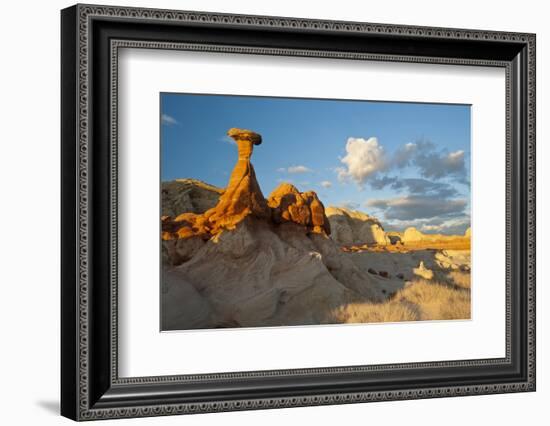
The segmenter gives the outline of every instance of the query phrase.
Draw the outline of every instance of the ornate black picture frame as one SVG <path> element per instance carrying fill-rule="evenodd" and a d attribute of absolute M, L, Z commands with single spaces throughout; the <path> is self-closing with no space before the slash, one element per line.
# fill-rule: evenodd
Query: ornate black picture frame
<path fill-rule="evenodd" d="M 298 19 L 86 5 L 76 5 L 61 12 L 62 86 L 62 186 L 62 267 L 61 300 L 62 339 L 61 414 L 75 420 L 85 420 L 255 409 L 529 391 L 535 391 L 535 34 Z M 324 368 L 172 376 L 120 378 L 118 374 L 117 329 L 117 55 L 120 48 L 174 49 L 380 61 L 413 62 L 500 67 L 506 70 L 506 139 L 507 153 L 506 176 L 506 354 L 505 358 L 420 363 L 350 366 L 328 366 Z"/>

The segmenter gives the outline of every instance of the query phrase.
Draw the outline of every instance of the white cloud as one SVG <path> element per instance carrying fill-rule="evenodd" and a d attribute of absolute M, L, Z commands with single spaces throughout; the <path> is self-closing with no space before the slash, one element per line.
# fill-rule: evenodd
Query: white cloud
<path fill-rule="evenodd" d="M 343 183 L 347 180 L 348 176 L 346 168 L 342 167 L 336 167 L 332 170 L 337 174 L 338 180 L 342 183 Z"/>
<path fill-rule="evenodd" d="M 299 174 L 312 172 L 313 170 L 305 166 L 301 165 L 296 165 L 298 166 L 292 166 L 288 167 L 287 172 L 291 174 Z"/>
<path fill-rule="evenodd" d="M 447 157 L 447 162 L 451 164 L 454 164 L 462 162 L 464 157 L 464 152 L 463 150 L 459 150 L 455 152 L 451 152 Z"/>
<path fill-rule="evenodd" d="M 457 179 L 456 182 L 468 184 L 466 164 L 466 154 L 464 150 L 449 152 L 444 149 L 440 149 L 430 141 L 421 140 L 415 143 L 406 143 L 390 153 L 386 153 L 383 147 L 375 136 L 368 139 L 349 137 L 345 146 L 346 154 L 340 161 L 345 165 L 332 169 L 336 172 L 339 182 L 345 182 L 353 179 L 361 188 L 368 182 L 373 189 L 381 189 L 386 186 L 390 185 L 396 190 L 399 185 L 402 189 L 404 185 L 399 182 L 400 178 L 383 175 L 390 171 L 410 167 L 415 168 L 417 173 L 424 178 L 438 180 L 450 177 Z"/>
<path fill-rule="evenodd" d="M 291 166 L 287 168 L 283 167 L 277 168 L 277 172 L 283 173 L 296 174 L 301 174 L 313 172 L 313 170 L 303 165 L 294 165 L 296 166 Z"/>
<path fill-rule="evenodd" d="M 323 181 L 319 184 L 323 187 L 326 188 L 328 188 L 332 187 L 332 182 L 328 181 Z"/>
<path fill-rule="evenodd" d="M 407 228 L 414 227 L 425 233 L 439 233 L 449 235 L 463 235 L 467 228 L 471 227 L 471 220 L 469 214 L 455 218 L 449 219 L 439 218 L 425 219 L 405 220 L 407 221 L 396 220 L 388 221 L 384 223 L 386 231 L 403 231 Z"/>
<path fill-rule="evenodd" d="M 173 117 L 167 114 L 162 114 L 161 116 L 161 120 L 162 124 L 168 125 L 170 126 L 179 124 L 179 122 Z"/>
<path fill-rule="evenodd" d="M 443 221 L 444 222 L 433 224 L 429 223 L 425 223 L 420 227 L 421 231 L 429 233 L 438 233 L 459 235 L 463 235 L 466 229 L 470 227 L 470 217 L 465 217 L 463 218 L 455 219 Z"/>
<path fill-rule="evenodd" d="M 386 161 L 383 147 L 378 142 L 378 140 L 375 136 L 368 139 L 349 137 L 345 147 L 347 155 L 340 160 L 345 166 L 336 169 L 339 180 L 344 181 L 350 178 L 360 185 L 364 184 L 369 177 L 386 168 Z"/>

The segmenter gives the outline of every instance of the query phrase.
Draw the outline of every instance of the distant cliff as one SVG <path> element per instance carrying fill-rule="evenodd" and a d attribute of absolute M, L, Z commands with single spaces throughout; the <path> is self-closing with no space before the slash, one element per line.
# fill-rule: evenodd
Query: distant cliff
<path fill-rule="evenodd" d="M 326 213 L 329 220 L 332 232 L 331 238 L 340 245 L 350 245 L 355 243 L 370 244 L 378 244 L 382 245 L 389 244 L 390 240 L 381 224 L 379 220 L 362 212 L 339 207 L 328 206 L 326 210 Z"/>
<path fill-rule="evenodd" d="M 469 246 L 470 242 L 471 231 L 469 227 L 463 235 L 425 234 L 413 227 L 409 227 L 403 232 L 392 231 L 386 232 L 378 219 L 365 213 L 340 207 L 330 206 L 326 208 L 326 213 L 332 230 L 331 237 L 335 242 L 343 246 L 360 245 L 376 245 L 380 246 L 391 245 L 399 245 L 410 246 L 420 245 L 436 247 L 453 244 L 459 247 Z"/>
<path fill-rule="evenodd" d="M 161 200 L 162 216 L 176 216 L 184 212 L 198 213 L 202 213 L 215 206 L 218 202 L 220 196 L 225 190 L 195 179 L 175 179 L 177 180 L 161 182 Z"/>

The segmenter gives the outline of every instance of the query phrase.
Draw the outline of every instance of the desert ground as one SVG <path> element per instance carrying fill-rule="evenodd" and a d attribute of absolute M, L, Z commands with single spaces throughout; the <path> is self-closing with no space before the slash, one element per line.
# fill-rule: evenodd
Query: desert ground
<path fill-rule="evenodd" d="M 378 219 L 365 213 L 338 207 L 325 207 L 314 191 L 301 192 L 289 183 L 282 183 L 265 199 L 257 180 L 251 158 L 254 147 L 261 144 L 261 136 L 253 131 L 232 128 L 227 134 L 236 141 L 239 155 L 226 189 L 193 179 L 179 179 L 162 183 L 162 295 L 162 330 L 355 323 L 470 319 L 470 229 L 463 235 L 424 234 L 412 227 L 400 232 L 386 232 Z"/>

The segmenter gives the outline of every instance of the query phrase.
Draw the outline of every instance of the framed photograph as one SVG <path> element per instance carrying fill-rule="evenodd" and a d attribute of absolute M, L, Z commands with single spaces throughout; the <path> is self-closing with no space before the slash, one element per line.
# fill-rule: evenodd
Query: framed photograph
<path fill-rule="evenodd" d="M 61 11 L 62 87 L 62 342 L 61 413 L 69 419 L 86 420 L 515 392 L 535 391 L 535 34 L 84 5 L 77 5 Z"/>

